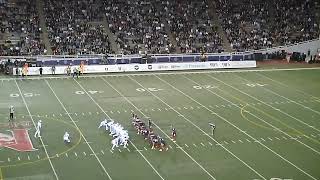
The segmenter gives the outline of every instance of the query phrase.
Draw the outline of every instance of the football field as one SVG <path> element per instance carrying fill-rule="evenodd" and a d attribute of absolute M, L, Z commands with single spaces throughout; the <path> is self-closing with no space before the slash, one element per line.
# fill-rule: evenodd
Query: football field
<path fill-rule="evenodd" d="M 76 78 L 68 77 L 32 77 L 24 79 L 0 79 L 0 180 L 51 180 L 55 179 L 68 180 L 74 179 L 81 180 L 97 179 L 116 180 L 203 180 L 211 179 L 228 180 L 299 180 L 320 179 L 320 69 L 312 69 L 247 71 L 243 70 L 158 73 L 94 75 Z M 153 150 L 148 142 L 138 135 L 132 124 L 131 115 L 133 111 L 146 122 L 151 119 L 154 125 L 154 132 L 164 138 L 168 146 L 168 151 Z M 123 125 L 129 131 L 130 141 L 127 149 L 121 147 L 111 150 L 111 137 L 104 129 L 98 129 L 98 125 L 105 118 L 110 118 Z M 35 126 L 38 120 L 42 120 L 41 138 L 34 138 Z M 8 123 L 10 104 L 15 107 L 15 116 L 13 125 Z M 72 142 L 68 144 L 63 143 L 63 135 L 66 131 L 70 133 Z M 172 125 L 177 131 L 177 142 L 170 141 Z M 213 134 L 209 123 L 214 123 L 216 128 Z"/>

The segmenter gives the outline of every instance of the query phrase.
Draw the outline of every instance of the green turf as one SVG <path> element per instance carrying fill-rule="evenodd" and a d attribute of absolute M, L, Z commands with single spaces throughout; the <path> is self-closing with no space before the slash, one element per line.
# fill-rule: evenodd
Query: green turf
<path fill-rule="evenodd" d="M 195 73 L 189 74 L 152 74 L 117 76 L 92 76 L 75 79 L 70 78 L 10 79 L 0 79 L 0 133 L 9 134 L 9 128 L 4 125 L 8 120 L 8 107 L 14 104 L 16 111 L 16 122 L 43 120 L 42 141 L 33 137 L 34 128 L 30 127 L 29 134 L 36 151 L 28 152 L 19 152 L 0 146 L 0 179 L 12 180 L 29 179 L 76 179 L 80 180 L 95 179 L 109 179 L 116 180 L 133 179 L 148 180 L 152 179 L 193 180 L 216 179 L 228 180 L 288 179 L 302 180 L 307 179 L 320 179 L 320 84 L 320 69 L 308 70 L 284 71 Z M 151 149 L 150 145 L 137 134 L 131 124 L 131 111 L 135 112 L 143 119 L 151 118 L 155 125 L 154 131 L 166 139 L 170 149 L 164 153 Z M 111 137 L 104 131 L 97 128 L 101 120 L 108 115 L 128 129 L 132 143 L 127 150 L 122 148 L 111 151 Z M 63 144 L 62 137 L 65 131 L 71 132 L 72 145 Z M 177 128 L 178 135 L 176 144 L 170 140 L 171 125 Z M 212 137 L 209 122 L 215 123 L 218 127 Z"/>

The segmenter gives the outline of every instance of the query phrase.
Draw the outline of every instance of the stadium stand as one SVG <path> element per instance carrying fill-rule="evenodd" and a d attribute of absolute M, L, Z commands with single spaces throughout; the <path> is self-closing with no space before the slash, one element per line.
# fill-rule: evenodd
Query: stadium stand
<path fill-rule="evenodd" d="M 39 1 L 31 0 L 0 0 L 0 31 L 0 56 L 15 55 L 40 55 L 47 54 L 48 49 L 56 55 L 108 54 L 118 52 L 122 54 L 158 54 L 181 53 L 199 53 L 203 52 L 210 53 L 223 52 L 225 48 L 222 41 L 230 43 L 231 48 L 236 51 L 243 51 L 285 45 L 318 38 L 319 32 L 320 3 L 316 0 L 301 1 L 297 0 L 284 0 L 280 1 L 274 0 L 267 1 L 259 0 L 217 0 L 213 1 L 205 0 L 194 1 L 190 0 L 176 0 L 172 1 L 150 0 L 44 0 L 41 8 L 41 18 L 39 14 L 40 10 L 36 8 Z M 39 17 L 46 25 L 39 26 Z M 214 17 L 218 17 L 220 21 L 213 20 L 212 13 Z M 222 31 L 216 31 L 221 25 Z M 45 27 L 45 36 L 41 27 Z"/>
<path fill-rule="evenodd" d="M 98 22 L 102 20 L 101 6 L 98 5 L 97 1 L 93 0 L 88 1 L 84 0 L 79 1 L 65 0 L 45 0 L 46 23 L 47 23 L 49 37 L 52 48 L 54 54 L 65 54 L 69 55 L 90 54 L 106 54 L 110 52 L 110 46 L 107 34 L 104 31 L 103 25 Z"/>
<path fill-rule="evenodd" d="M 225 32 L 231 44 L 232 48 L 238 51 L 244 51 L 250 49 L 258 49 L 271 47 L 281 45 L 285 45 L 313 39 L 319 37 L 319 19 L 317 20 L 316 15 L 319 18 L 319 2 L 315 0 L 300 1 L 296 0 L 284 0 L 280 1 L 274 0 L 269 1 L 257 0 L 244 0 L 240 1 L 230 0 L 216 0 L 216 6 L 218 14 Z"/>
<path fill-rule="evenodd" d="M 208 1 L 204 0 L 196 1 L 186 0 L 177 0 L 175 1 L 167 1 L 165 9 L 168 17 L 168 23 L 173 34 L 175 35 L 177 43 L 182 53 L 192 53 L 204 51 L 211 53 L 224 51 L 221 44 L 221 38 L 215 29 L 213 25 L 209 16 Z"/>
<path fill-rule="evenodd" d="M 11 55 L 34 55 L 45 54 L 46 50 L 42 41 L 40 37 L 42 31 L 39 25 L 39 20 L 36 8 L 35 1 L 31 0 L 27 0 L 7 1 L 2 0 L 0 7 L 0 18 L 1 22 L 0 25 L 1 29 L 0 36 L 0 55 L 4 56 Z"/>

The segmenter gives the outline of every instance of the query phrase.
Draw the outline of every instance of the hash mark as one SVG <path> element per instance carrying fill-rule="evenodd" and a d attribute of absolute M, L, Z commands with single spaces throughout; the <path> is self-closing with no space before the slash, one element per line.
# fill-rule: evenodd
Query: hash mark
<path fill-rule="evenodd" d="M 193 143 L 193 146 L 197 147 L 197 145 Z"/>
<path fill-rule="evenodd" d="M 251 143 L 252 142 L 248 139 L 246 139 L 247 141 Z"/>
<path fill-rule="evenodd" d="M 87 153 L 83 152 L 84 156 L 86 156 L 86 154 Z"/>
<path fill-rule="evenodd" d="M 185 145 L 186 147 L 190 147 L 186 144 Z"/>
<path fill-rule="evenodd" d="M 104 151 L 102 150 L 101 149 L 101 153 L 104 154 Z"/>
<path fill-rule="evenodd" d="M 200 144 L 203 146 L 206 146 L 201 142 Z"/>
<path fill-rule="evenodd" d="M 147 148 L 145 147 L 144 148 L 147 152 Z"/>
<path fill-rule="evenodd" d="M 211 146 L 212 146 L 212 143 L 210 142 L 207 143 Z"/>
<path fill-rule="evenodd" d="M 125 148 L 129 151 L 127 152 L 131 152 L 132 151 L 128 148 Z"/>

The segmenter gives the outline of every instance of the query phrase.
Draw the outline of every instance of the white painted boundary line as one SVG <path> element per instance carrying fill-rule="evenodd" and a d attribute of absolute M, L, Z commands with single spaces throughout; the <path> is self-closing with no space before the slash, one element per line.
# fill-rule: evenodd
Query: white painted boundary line
<path fill-rule="evenodd" d="M 284 83 L 277 80 L 271 78 L 266 75 L 259 73 L 255 73 L 258 75 L 265 78 L 277 83 L 283 86 L 291 89 L 292 90 L 290 86 Z M 298 89 L 294 88 L 294 91 L 296 91 L 302 94 L 309 96 L 318 100 L 319 100 L 319 98 L 303 91 Z"/>
<path fill-rule="evenodd" d="M 179 74 L 194 74 L 213 73 L 218 73 L 247 72 L 264 72 L 283 71 L 289 71 L 308 70 L 319 70 L 320 68 L 320 67 L 316 67 L 312 68 L 292 68 L 272 69 L 252 69 L 232 70 L 206 70 L 187 72 L 189 71 L 180 72 L 174 71 L 176 72 L 155 72 L 137 73 L 133 73 L 117 74 L 113 73 L 111 74 L 91 75 L 85 75 L 79 76 L 84 78 L 101 77 L 106 77 L 111 76 L 115 77 L 124 76 L 134 76 L 149 75 L 149 73 L 161 75 L 162 74 L 168 75 Z M 50 76 L 48 77 L 40 77 L 42 78 L 36 77 L 14 78 L 1 78 L 0 80 L 7 80 L 7 81 L 11 80 L 15 80 L 30 79 L 30 80 L 35 79 L 39 80 L 40 79 L 68 79 L 73 77 L 61 76 Z"/>
<path fill-rule="evenodd" d="M 312 109 L 309 107 L 303 105 L 292 100 L 277 93 L 267 88 L 263 87 L 260 87 L 263 89 L 273 94 L 283 98 L 296 104 L 318 114 L 319 116 L 320 114 L 320 112 L 317 111 Z M 297 118 L 281 110 L 278 111 L 282 113 L 289 117 L 307 126 L 319 132 L 320 132 L 320 130 Z M 253 96 L 249 96 L 256 100 L 272 108 L 273 109 L 278 109 L 276 108 Z M 240 78 L 245 80 L 250 83 L 251 81 L 244 78 L 240 76 L 237 76 Z M 240 90 L 237 91 L 244 93 L 244 92 Z"/>
<path fill-rule="evenodd" d="M 54 174 L 56 179 L 59 180 L 59 178 L 54 167 L 49 155 L 42 139 L 42 137 L 40 137 L 40 140 L 43 147 L 46 155 L 48 159 L 49 163 Z M 32 121 L 34 127 L 36 127 L 36 125 L 34 121 L 33 116 L 32 116 L 28 106 L 25 99 L 19 86 L 16 80 L 15 79 L 15 83 L 19 91 L 21 97 L 23 101 L 23 103 L 24 103 Z"/>
<path fill-rule="evenodd" d="M 94 103 L 95 105 L 96 103 L 97 107 L 99 107 L 102 112 L 109 118 L 107 119 L 111 119 L 111 118 L 104 110 L 95 100 L 87 91 L 75 78 L 74 80 L 79 86 L 87 95 Z M 138 152 L 149 165 L 159 177 L 163 180 L 165 179 L 160 175 L 160 174 L 149 161 L 139 150 Z M 133 146 L 136 150 L 138 150 L 137 148 L 132 141 L 129 141 Z"/>
<path fill-rule="evenodd" d="M 136 109 L 144 116 L 148 116 L 142 112 L 138 107 L 134 105 L 132 101 L 131 101 L 119 91 L 106 80 L 103 78 L 101 79 L 105 82 L 112 88 L 121 96 L 126 99 L 127 102 L 129 103 Z M 182 148 L 178 148 L 182 151 L 193 161 L 204 171 L 213 179 L 215 180 L 215 179 L 209 172 L 188 153 Z M 171 139 L 171 137 L 166 134 L 154 121 L 153 123 L 164 135 L 168 137 L 168 139 Z M 179 144 L 173 141 L 172 141 L 176 146 L 181 147 Z M 144 86 L 139 85 L 142 87 Z"/>
<path fill-rule="evenodd" d="M 149 93 L 155 97 L 160 101 L 166 105 L 179 115 L 181 115 L 181 117 L 198 129 L 204 134 L 211 139 L 216 143 L 220 143 L 217 141 L 213 138 L 207 133 L 198 126 L 195 124 L 190 120 L 184 116 L 179 112 L 167 103 L 157 96 L 152 92 L 145 88 L 144 86 L 134 79 L 132 77 L 128 76 L 129 78 L 141 86 L 141 87 L 146 89 Z M 245 162 L 238 157 L 229 150 L 222 145 L 221 146 L 222 148 L 230 154 L 241 162 L 255 173 L 261 178 L 266 180 L 266 178 L 259 173 Z M 155 76 L 159 79 L 164 82 L 166 82 L 162 80 L 162 79 L 157 76 Z M 171 84 L 168 85 L 172 86 Z M 166 83 L 168 84 L 167 81 Z"/>
<path fill-rule="evenodd" d="M 243 133 L 249 137 L 253 140 L 260 144 L 260 145 L 264 147 L 276 155 L 302 172 L 306 175 L 310 177 L 311 178 L 316 180 L 316 178 L 315 178 L 297 166 L 288 160 L 283 157 L 279 154 L 268 147 L 259 141 L 257 140 L 246 132 L 241 129 L 232 123 L 230 122 L 226 119 L 218 114 L 215 115 L 218 117 Z M 199 102 L 183 92 L 172 85 L 166 81 L 157 76 L 156 76 L 158 79 L 167 84 L 182 94 L 206 109 L 210 112 L 214 112 L 212 110 L 203 105 Z M 191 120 L 190 122 L 192 122 Z M 211 137 L 210 135 L 209 137 Z"/>
<path fill-rule="evenodd" d="M 109 174 L 103 165 L 98 157 L 95 153 L 91 146 L 88 142 L 87 140 L 78 126 L 70 114 L 67 110 L 66 108 L 57 95 L 47 80 L 45 80 L 45 81 L 52 92 L 60 104 L 61 106 L 67 114 L 69 118 L 70 118 L 74 125 L 77 129 L 84 140 L 90 149 L 92 153 L 93 153 L 99 164 L 103 170 L 106 175 L 108 176 L 109 180 L 112 180 L 111 176 Z"/>
<path fill-rule="evenodd" d="M 241 93 L 253 98 L 253 99 L 257 99 L 255 97 L 251 96 L 248 94 L 234 87 L 233 86 L 226 83 L 215 77 L 208 75 L 206 76 L 211 77 L 209 78 L 213 79 L 222 83 L 240 92 L 241 92 Z M 258 119 L 259 119 L 263 122 L 269 125 L 270 126 L 275 129 L 278 129 L 279 131 L 280 132 L 291 138 L 292 138 L 292 136 L 285 132 L 280 130 L 281 129 L 277 127 L 266 121 L 265 121 L 259 117 L 258 117 L 250 112 L 247 112 L 250 114 Z M 296 141 L 308 148 L 319 155 L 320 155 L 320 152 L 306 144 L 301 141 L 297 139 L 296 140 Z M 232 102 L 221 96 L 215 93 L 210 90 L 209 91 L 215 94 L 221 98 L 227 101 L 228 102 L 232 103 Z M 265 102 L 261 101 L 258 99 L 257 98 L 258 102 L 259 100 L 260 102 L 265 104 Z M 240 108 L 239 106 L 238 108 Z"/>

